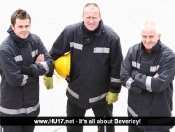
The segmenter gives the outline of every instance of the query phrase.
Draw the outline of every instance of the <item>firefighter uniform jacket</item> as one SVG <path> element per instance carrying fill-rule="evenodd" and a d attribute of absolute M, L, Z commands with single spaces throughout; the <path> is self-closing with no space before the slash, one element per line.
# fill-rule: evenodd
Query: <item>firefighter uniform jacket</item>
<path fill-rule="evenodd" d="M 53 72 L 53 60 L 50 56 L 39 37 L 33 34 L 30 34 L 31 38 L 29 42 L 25 43 L 19 43 L 13 40 L 10 34 L 5 40 L 4 40 L 0 46 L 0 68 L 2 71 L 0 87 L 0 93 L 1 91 L 0 100 L 0 115 L 3 116 L 37 116 L 39 113 L 39 106 L 40 108 L 39 99 L 39 76 L 42 75 L 50 73 L 48 72 Z M 21 66 L 27 66 L 31 67 L 34 72 L 34 76 L 33 76 L 22 74 L 19 68 Z M 44 61 L 41 62 L 37 64 L 34 63 L 39 54 L 44 54 Z"/>
<path fill-rule="evenodd" d="M 159 40 L 156 45 L 152 48 L 150 54 L 147 53 L 142 43 L 137 44 L 132 47 L 129 49 L 126 57 L 122 63 L 121 68 L 121 84 L 129 90 L 128 101 L 128 112 L 129 116 L 138 117 L 160 117 L 158 116 L 170 117 L 171 115 L 172 108 L 173 86 L 172 82 L 174 78 L 175 62 L 175 56 L 172 50 L 171 50 L 166 46 Z M 139 73 L 135 76 L 135 80 L 131 77 L 131 73 L 133 70 L 137 70 Z M 154 76 L 157 72 L 160 75 L 156 78 L 154 78 Z"/>
<path fill-rule="evenodd" d="M 105 102 L 105 98 L 108 91 L 119 93 L 121 89 L 120 76 L 120 71 L 121 63 L 123 59 L 121 49 L 120 40 L 117 34 L 109 27 L 103 24 L 102 19 L 98 32 L 93 36 L 89 36 L 82 30 L 83 22 L 68 26 L 63 30 L 53 45 L 52 49 L 51 49 L 50 53 L 54 60 L 61 56 L 65 53 L 70 51 L 71 55 L 71 60 L 70 81 L 67 90 L 67 95 L 69 100 L 78 106 L 86 109 L 91 108 L 101 103 Z"/>

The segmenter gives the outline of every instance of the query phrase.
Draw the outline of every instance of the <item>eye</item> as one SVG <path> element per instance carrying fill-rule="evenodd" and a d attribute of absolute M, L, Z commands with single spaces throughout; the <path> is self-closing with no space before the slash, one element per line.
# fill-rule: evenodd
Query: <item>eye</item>
<path fill-rule="evenodd" d="M 144 39 L 148 38 L 146 36 L 142 36 L 143 40 Z"/>

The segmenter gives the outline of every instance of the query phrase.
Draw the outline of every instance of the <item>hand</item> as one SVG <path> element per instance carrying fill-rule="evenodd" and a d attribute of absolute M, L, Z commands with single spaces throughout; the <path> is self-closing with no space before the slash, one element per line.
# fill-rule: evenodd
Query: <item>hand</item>
<path fill-rule="evenodd" d="M 117 101 L 118 99 L 118 93 L 113 93 L 109 91 L 107 94 L 106 99 L 106 100 L 109 105 Z"/>
<path fill-rule="evenodd" d="M 37 58 L 35 62 L 37 64 L 43 61 L 44 61 L 44 55 L 42 54 L 40 54 Z"/>
<path fill-rule="evenodd" d="M 53 89 L 53 78 L 51 77 L 47 77 L 45 74 L 43 77 L 43 82 L 46 87 L 46 89 L 49 89 L 47 90 L 52 89 Z"/>
<path fill-rule="evenodd" d="M 131 73 L 131 76 L 134 81 L 135 77 L 139 72 L 137 70 L 133 70 Z"/>
<path fill-rule="evenodd" d="M 156 78 L 159 77 L 159 74 L 157 73 L 152 77 Z"/>
<path fill-rule="evenodd" d="M 31 67 L 27 66 L 21 66 L 19 67 L 22 74 L 29 75 L 33 76 L 34 74 L 34 73 Z"/>

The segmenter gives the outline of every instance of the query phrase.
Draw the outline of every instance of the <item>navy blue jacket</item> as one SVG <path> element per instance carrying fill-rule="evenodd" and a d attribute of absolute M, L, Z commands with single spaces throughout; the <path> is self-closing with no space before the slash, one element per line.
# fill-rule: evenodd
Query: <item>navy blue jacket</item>
<path fill-rule="evenodd" d="M 120 76 L 120 68 L 122 60 L 123 60 L 119 36 L 109 27 L 103 24 L 102 20 L 99 29 L 93 37 L 86 34 L 83 30 L 83 23 L 79 23 L 72 25 L 68 26 L 63 30 L 54 43 L 50 53 L 54 60 L 55 60 L 61 56 L 65 53 L 70 51 L 71 55 L 71 62 L 70 81 L 68 85 L 67 91 L 67 95 L 70 101 L 78 106 L 86 109 L 91 108 L 101 103 L 105 102 L 105 98 L 108 91 L 119 93 L 121 89 Z"/>
<path fill-rule="evenodd" d="M 129 92 L 128 99 L 128 112 L 129 116 L 140 117 L 157 117 L 161 116 L 170 117 L 173 105 L 172 103 L 173 91 L 173 85 L 172 83 L 174 78 L 175 64 L 175 56 L 173 52 L 173 51 L 163 44 L 162 44 L 160 40 L 159 40 L 156 45 L 152 48 L 150 54 L 147 53 L 144 49 L 144 47 L 142 43 L 137 44 L 130 48 L 129 49 L 127 54 L 125 58 L 122 63 L 121 70 L 121 82 L 124 87 L 128 88 Z M 134 80 L 131 76 L 131 71 L 136 70 L 139 72 L 135 77 Z M 157 72 L 160 75 L 156 78 L 154 78 L 154 76 Z M 163 129 L 160 127 L 156 129 Z"/>
<path fill-rule="evenodd" d="M 39 37 L 31 33 L 31 37 L 30 41 L 24 44 L 19 43 L 13 40 L 10 35 L 4 40 L 0 46 L 0 68 L 2 71 L 1 81 L 0 86 L 0 115 L 3 116 L 37 116 L 39 113 L 39 76 L 46 74 L 49 74 L 49 72 L 53 72 L 53 60 L 50 56 Z M 27 66 L 31 67 L 32 71 L 35 72 L 33 76 L 22 74 L 20 70 L 19 66 Z M 35 64 L 35 61 L 39 54 L 44 54 L 45 60 L 39 64 Z"/>

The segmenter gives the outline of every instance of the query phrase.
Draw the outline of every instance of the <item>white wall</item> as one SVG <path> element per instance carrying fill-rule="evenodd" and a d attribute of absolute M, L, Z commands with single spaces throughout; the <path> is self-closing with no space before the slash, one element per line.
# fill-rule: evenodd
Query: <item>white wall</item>
<path fill-rule="evenodd" d="M 117 32 L 121 39 L 121 43 L 124 57 L 126 55 L 128 48 L 135 44 L 141 41 L 140 31 L 141 33 L 141 27 L 146 21 L 151 20 L 156 21 L 160 25 L 162 33 L 161 41 L 175 51 L 175 13 L 174 9 L 175 5 L 175 0 L 169 0 L 168 1 L 162 0 L 131 0 L 133 1 L 125 0 L 93 0 L 95 1 L 81 0 L 0 0 L 0 44 L 8 35 L 7 30 L 10 24 L 10 19 L 11 15 L 16 9 L 21 8 L 27 10 L 31 16 L 32 22 L 31 32 L 36 34 L 40 36 L 46 47 L 49 50 L 57 37 L 64 28 L 66 26 L 77 22 L 82 20 L 82 12 L 84 5 L 88 2 L 95 2 L 100 6 L 102 18 L 105 24 L 113 28 Z M 49 91 L 44 88 L 41 77 L 40 102 L 41 100 L 41 111 L 40 116 L 64 116 L 66 111 L 66 100 L 67 98 L 65 94 L 67 84 L 64 80 L 56 78 L 58 79 L 54 83 L 54 89 Z M 114 116 L 126 116 L 127 100 L 127 90 L 123 87 L 120 96 L 118 102 L 114 104 Z M 51 126 L 39 127 L 37 126 L 35 130 L 37 132 L 49 132 L 55 130 L 58 126 Z M 127 130 L 127 127 L 116 126 L 116 130 L 125 131 Z M 92 111 L 87 111 L 87 115 L 92 115 Z M 173 116 L 175 115 L 175 111 L 173 111 Z M 96 128 L 92 127 L 95 132 Z M 87 131 L 90 129 L 88 127 Z"/>

